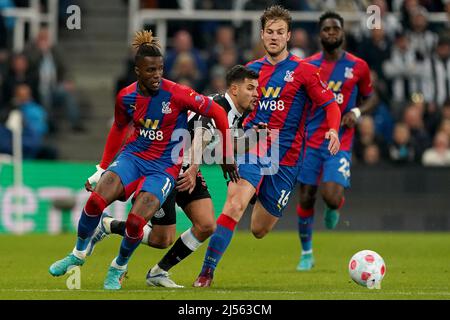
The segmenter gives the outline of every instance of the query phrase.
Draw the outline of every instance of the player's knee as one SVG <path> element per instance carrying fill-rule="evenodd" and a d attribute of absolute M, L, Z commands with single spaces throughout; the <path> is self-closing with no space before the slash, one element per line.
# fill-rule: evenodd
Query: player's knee
<path fill-rule="evenodd" d="M 265 228 L 252 228 L 252 233 L 254 236 L 254 237 L 258 239 L 262 239 L 270 230 L 269 230 Z"/>
<path fill-rule="evenodd" d="M 164 235 L 166 236 L 156 237 L 158 238 L 149 239 L 149 245 L 154 248 L 161 249 L 165 249 L 171 246 L 174 242 L 174 236 L 172 235 Z"/>
<path fill-rule="evenodd" d="M 309 208 L 313 207 L 316 199 L 316 195 L 315 190 L 313 193 L 313 190 L 307 189 L 308 190 L 304 190 L 300 191 L 300 204 L 302 208 Z"/>
<path fill-rule="evenodd" d="M 237 197 L 233 197 L 230 202 L 230 213 L 234 216 L 240 216 L 244 211 L 246 207 L 242 201 Z"/>
<path fill-rule="evenodd" d="M 141 238 L 142 238 L 143 234 L 143 229 L 147 222 L 144 218 L 140 216 L 133 213 L 130 213 L 126 221 L 126 233 L 128 237 L 136 239 Z"/>
<path fill-rule="evenodd" d="M 328 207 L 332 209 L 338 209 L 342 201 L 342 195 L 338 193 L 328 191 L 324 191 L 323 194 L 323 198 Z"/>
<path fill-rule="evenodd" d="M 197 225 L 197 226 L 194 227 L 196 228 L 198 233 L 203 237 L 200 238 L 207 238 L 213 234 L 216 228 L 216 224 L 215 221 L 208 221 Z"/>
<path fill-rule="evenodd" d="M 145 212 L 146 214 L 150 212 L 156 212 L 160 207 L 160 203 L 158 197 L 157 197 L 151 193 L 147 192 L 140 192 L 136 199 L 133 209 L 134 209 L 138 212 Z"/>
<path fill-rule="evenodd" d="M 171 246 L 174 243 L 175 239 L 175 235 L 169 235 L 165 237 L 160 242 L 162 247 L 167 248 Z"/>
<path fill-rule="evenodd" d="M 302 196 L 301 196 L 299 201 L 302 208 L 310 208 L 314 205 L 315 201 L 315 197 L 309 198 Z"/>
<path fill-rule="evenodd" d="M 266 227 L 263 225 L 258 225 L 258 223 L 254 224 L 254 223 L 252 220 L 251 229 L 252 233 L 256 239 L 262 239 L 265 235 L 269 233 L 270 229 Z"/>
<path fill-rule="evenodd" d="M 85 205 L 85 211 L 88 215 L 97 216 L 101 214 L 106 207 L 107 206 L 107 202 L 102 196 L 95 192 L 94 193 L 93 191 Z"/>

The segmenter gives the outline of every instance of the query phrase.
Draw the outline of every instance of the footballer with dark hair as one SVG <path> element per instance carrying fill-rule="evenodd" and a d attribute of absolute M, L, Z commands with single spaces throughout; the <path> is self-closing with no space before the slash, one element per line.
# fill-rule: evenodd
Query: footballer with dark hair
<path fill-rule="evenodd" d="M 229 176 L 232 181 L 238 181 L 239 177 L 233 158 L 232 142 L 228 130 L 227 118 L 223 108 L 209 98 L 199 94 L 189 87 L 183 86 L 163 78 L 163 58 L 159 42 L 149 30 L 136 33 L 133 45 L 138 49 L 135 58 L 135 70 L 138 80 L 118 93 L 116 100 L 114 122 L 108 136 L 102 159 L 95 174 L 87 180 L 86 188 L 92 192 L 83 210 L 79 221 L 75 248 L 69 255 L 51 265 L 49 271 L 52 276 L 63 276 L 71 266 L 80 266 L 84 264 L 88 245 L 105 208 L 114 201 L 128 199 L 136 181 L 140 180 L 135 194 L 137 194 L 126 222 L 126 231 L 118 254 L 109 267 L 104 284 L 105 289 L 116 290 L 120 289 L 122 280 L 127 270 L 128 261 L 143 238 L 144 227 L 164 203 L 174 187 L 182 165 L 183 147 L 177 156 L 172 157 L 173 149 L 181 143 L 180 139 L 172 139 L 172 133 L 177 129 L 187 129 L 188 110 L 213 118 L 223 138 L 223 156 L 226 160 L 221 165 L 225 176 Z M 133 132 L 122 147 L 123 140 L 131 123 L 133 127 Z M 97 183 L 93 190 L 92 183 Z"/>

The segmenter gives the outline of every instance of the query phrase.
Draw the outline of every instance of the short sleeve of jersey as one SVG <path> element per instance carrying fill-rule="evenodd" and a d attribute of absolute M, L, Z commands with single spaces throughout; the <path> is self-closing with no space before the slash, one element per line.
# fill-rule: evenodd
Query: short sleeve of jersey
<path fill-rule="evenodd" d="M 183 106 L 188 109 L 200 114 L 206 114 L 211 106 L 212 102 L 212 99 L 198 93 L 192 89 L 188 87 L 181 85 L 177 84 L 175 89 L 176 93 L 176 98 L 180 103 Z"/>
<path fill-rule="evenodd" d="M 360 69 L 361 75 L 360 79 L 358 83 L 358 86 L 360 94 L 364 97 L 366 97 L 370 96 L 373 92 L 372 82 L 371 79 L 369 67 L 365 61 L 361 60 L 361 61 L 358 65 Z"/>
<path fill-rule="evenodd" d="M 124 104 L 123 103 L 123 95 L 119 92 L 116 97 L 115 110 L 114 117 L 114 121 L 117 126 L 121 128 L 128 125 L 128 124 L 131 120 L 131 119 L 126 110 L 126 108 Z"/>
<path fill-rule="evenodd" d="M 319 68 L 316 67 L 308 63 L 304 63 L 303 74 L 304 83 L 308 94 L 313 103 L 320 107 L 324 107 L 333 101 L 334 101 L 334 95 L 328 87 L 326 83 L 321 80 Z"/>

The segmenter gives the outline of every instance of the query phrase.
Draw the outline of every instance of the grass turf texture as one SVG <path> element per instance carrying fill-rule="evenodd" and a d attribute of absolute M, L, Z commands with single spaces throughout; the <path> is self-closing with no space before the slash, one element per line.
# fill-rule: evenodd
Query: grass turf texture
<path fill-rule="evenodd" d="M 81 290 L 68 290 L 66 286 L 67 275 L 56 279 L 47 272 L 50 264 L 66 255 L 73 247 L 75 238 L 73 234 L 53 236 L 46 235 L 0 236 L 0 265 L 2 272 L 0 279 L 0 299 L 148 299 L 163 300 L 238 299 L 242 300 L 263 299 L 299 300 L 304 299 L 450 299 L 450 260 L 448 253 L 450 233 L 365 233 L 317 232 L 314 236 L 316 266 L 309 272 L 297 272 L 295 268 L 298 261 L 300 246 L 296 232 L 274 232 L 261 240 L 255 240 L 249 232 L 241 231 L 236 233 L 216 272 L 214 286 L 208 289 L 191 287 L 201 267 L 206 245 L 171 270 L 172 279 L 186 288 L 172 289 L 149 287 L 144 283 L 147 269 L 157 263 L 166 251 L 140 246 L 130 262 L 128 278 L 124 281 L 122 290 L 117 292 L 103 291 L 103 281 L 109 264 L 118 251 L 121 239 L 117 236 L 112 236 L 101 242 L 81 269 Z M 386 261 L 387 273 L 383 281 L 381 290 L 369 290 L 355 284 L 349 278 L 347 266 L 352 255 L 361 249 L 370 249 L 379 253 Z"/>

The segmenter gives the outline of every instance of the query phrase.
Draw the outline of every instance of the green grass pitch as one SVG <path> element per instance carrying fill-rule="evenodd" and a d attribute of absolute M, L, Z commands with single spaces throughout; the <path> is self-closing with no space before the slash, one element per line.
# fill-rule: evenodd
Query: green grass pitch
<path fill-rule="evenodd" d="M 94 253 L 81 269 L 81 290 L 69 290 L 66 286 L 67 276 L 55 278 L 48 273 L 49 265 L 67 254 L 73 247 L 75 238 L 73 234 L 52 236 L 48 235 L 0 236 L 0 264 L 2 272 L 0 279 L 0 299 L 152 299 L 156 300 L 207 299 L 233 300 L 274 299 L 292 300 L 311 299 L 450 299 L 450 233 L 371 233 L 317 232 L 314 236 L 316 266 L 311 272 L 301 273 L 295 270 L 299 252 L 298 235 L 294 232 L 274 232 L 261 240 L 254 239 L 248 231 L 238 231 L 232 241 L 217 270 L 213 288 L 191 288 L 201 266 L 206 245 L 171 270 L 172 278 L 178 283 L 184 285 L 184 289 L 171 289 L 148 287 L 145 283 L 145 276 L 148 268 L 156 263 L 166 251 L 140 246 L 130 262 L 128 279 L 124 281 L 122 290 L 118 292 L 105 292 L 102 287 L 108 265 L 118 251 L 120 237 L 110 236 L 97 246 Z M 371 290 L 358 286 L 350 280 L 347 269 L 348 261 L 353 254 L 362 249 L 370 249 L 380 253 L 388 266 L 381 290 Z"/>

